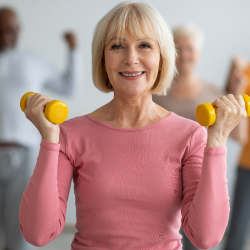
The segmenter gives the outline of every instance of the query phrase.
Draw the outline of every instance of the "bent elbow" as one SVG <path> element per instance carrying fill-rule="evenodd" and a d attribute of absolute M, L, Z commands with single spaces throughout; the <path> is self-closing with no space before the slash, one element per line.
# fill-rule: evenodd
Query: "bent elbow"
<path fill-rule="evenodd" d="M 33 245 L 34 246 L 38 247 L 42 247 L 46 245 L 46 244 L 48 244 L 43 241 L 39 239 L 34 239 L 30 240 L 30 241 L 26 239 L 26 241 Z"/>
<path fill-rule="evenodd" d="M 200 249 L 210 249 L 216 246 L 221 242 L 219 241 L 217 242 L 212 243 L 210 242 L 204 242 L 200 244 L 196 245 L 195 246 Z"/>
<path fill-rule="evenodd" d="M 194 246 L 198 248 L 199 249 L 208 249 L 212 248 L 216 246 L 221 242 L 222 238 L 223 237 L 218 238 L 220 237 L 213 237 L 215 238 L 210 237 L 206 236 L 208 237 L 204 237 L 204 238 L 199 240 L 199 241 L 192 242 Z"/>
<path fill-rule="evenodd" d="M 19 225 L 20 229 L 24 238 L 26 241 L 34 246 L 38 247 L 42 247 L 48 244 L 51 240 L 47 239 L 45 239 L 41 233 L 37 233 L 33 231 L 34 232 L 25 232 L 22 227 L 20 223 Z M 52 237 L 55 233 L 53 233 L 49 238 L 51 239 Z"/>

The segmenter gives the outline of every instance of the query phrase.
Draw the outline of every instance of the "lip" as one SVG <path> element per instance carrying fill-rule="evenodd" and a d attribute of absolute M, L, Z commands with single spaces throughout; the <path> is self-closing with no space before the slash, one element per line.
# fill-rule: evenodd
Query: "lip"
<path fill-rule="evenodd" d="M 119 72 L 119 75 L 125 79 L 128 80 L 137 80 L 142 77 L 145 73 L 145 71 L 121 71 L 123 72 Z M 141 72 L 143 73 L 137 76 L 131 77 L 129 76 L 125 76 L 120 73 L 131 74 L 136 74 L 141 73 Z"/>
<path fill-rule="evenodd" d="M 132 74 L 136 74 L 141 72 L 145 72 L 143 71 L 123 71 L 119 73 Z"/>

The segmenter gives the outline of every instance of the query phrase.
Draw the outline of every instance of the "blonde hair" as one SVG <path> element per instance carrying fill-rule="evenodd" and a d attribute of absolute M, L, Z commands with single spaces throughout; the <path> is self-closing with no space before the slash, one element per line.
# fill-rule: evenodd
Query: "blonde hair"
<path fill-rule="evenodd" d="M 176 71 L 175 63 L 176 53 L 172 32 L 158 11 L 154 8 L 144 3 L 122 2 L 109 11 L 98 23 L 95 28 L 92 44 L 92 76 L 94 84 L 100 91 L 108 93 L 112 91 L 108 77 L 104 65 L 104 52 L 105 46 L 111 39 L 115 37 L 118 39 L 122 38 L 127 32 L 136 39 L 147 37 L 156 39 L 158 42 L 160 50 L 160 68 L 155 82 L 152 88 L 151 94 L 166 95 Z"/>
<path fill-rule="evenodd" d="M 175 39 L 176 38 L 182 36 L 189 36 L 194 38 L 196 43 L 196 46 L 200 49 L 202 49 L 204 45 L 204 34 L 202 30 L 198 28 L 195 24 L 191 23 L 188 23 L 177 27 L 173 29 L 173 34 Z"/>

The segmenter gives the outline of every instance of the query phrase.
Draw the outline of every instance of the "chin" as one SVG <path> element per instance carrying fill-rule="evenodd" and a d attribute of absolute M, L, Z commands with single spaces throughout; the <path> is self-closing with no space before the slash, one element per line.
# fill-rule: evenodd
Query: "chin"
<path fill-rule="evenodd" d="M 137 87 L 139 88 L 130 88 L 123 90 L 123 93 L 127 95 L 127 96 L 134 97 L 143 95 L 147 92 L 149 91 L 149 90 L 142 88 L 144 89 Z"/>

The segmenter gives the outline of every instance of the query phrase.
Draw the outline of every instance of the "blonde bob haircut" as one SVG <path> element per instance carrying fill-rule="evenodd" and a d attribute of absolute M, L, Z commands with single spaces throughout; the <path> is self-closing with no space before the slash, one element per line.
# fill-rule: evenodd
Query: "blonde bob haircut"
<path fill-rule="evenodd" d="M 105 65 L 104 50 L 106 45 L 115 37 L 116 37 L 118 41 L 124 37 L 125 33 L 131 35 L 136 39 L 140 39 L 146 37 L 157 41 L 160 49 L 160 54 L 159 71 L 155 82 L 150 93 L 160 95 L 166 95 L 170 87 L 176 71 L 175 63 L 176 53 L 172 32 L 163 18 L 157 10 L 149 5 L 144 3 L 122 2 L 109 11 L 98 23 L 95 27 L 92 44 L 92 76 L 94 84 L 100 91 L 107 93 L 113 91 L 113 89 L 108 77 L 107 73 L 105 70 Z"/>

